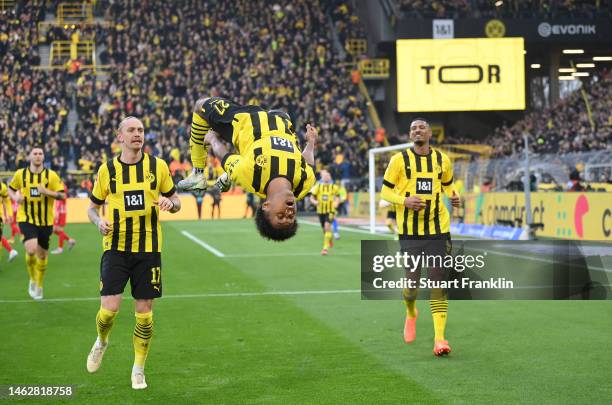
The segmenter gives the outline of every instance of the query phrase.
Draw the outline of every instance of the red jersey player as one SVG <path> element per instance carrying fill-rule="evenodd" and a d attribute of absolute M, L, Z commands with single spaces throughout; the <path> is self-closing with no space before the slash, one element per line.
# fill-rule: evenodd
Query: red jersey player
<path fill-rule="evenodd" d="M 66 199 L 61 199 L 63 200 L 56 199 L 54 208 L 55 212 L 54 221 L 54 233 L 59 237 L 58 246 L 55 250 L 51 251 L 51 254 L 59 254 L 63 253 L 63 249 L 64 241 L 68 241 L 68 249 L 70 250 L 75 246 L 76 241 L 68 236 L 64 230 L 66 223 L 67 208 L 66 207 Z M 64 192 L 66 196 L 68 192 L 66 187 L 64 184 Z"/>
<path fill-rule="evenodd" d="M 12 215 L 12 222 L 10 223 L 11 227 L 11 234 L 10 243 L 14 242 L 15 235 L 21 235 L 21 232 L 18 225 L 17 219 L 17 215 L 19 207 L 19 203 L 15 201 L 11 200 L 12 210 L 13 214 Z"/>

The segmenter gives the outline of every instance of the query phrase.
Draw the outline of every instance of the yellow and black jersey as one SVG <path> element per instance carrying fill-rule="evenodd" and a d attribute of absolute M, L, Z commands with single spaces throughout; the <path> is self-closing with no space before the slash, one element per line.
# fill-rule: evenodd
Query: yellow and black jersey
<path fill-rule="evenodd" d="M 6 216 L 12 218 L 13 214 L 12 206 L 12 202 L 9 197 L 8 192 L 8 188 L 6 184 L 0 181 L 0 224 L 2 224 L 4 219 L 4 215 L 6 214 Z"/>
<path fill-rule="evenodd" d="M 339 197 L 339 188 L 336 184 L 322 183 L 318 182 L 311 191 L 312 196 L 317 200 L 317 213 L 321 214 L 336 213 L 336 197 Z"/>
<path fill-rule="evenodd" d="M 394 204 L 397 216 L 398 231 L 400 235 L 419 236 L 425 236 L 442 234 L 450 232 L 450 219 L 448 211 L 440 197 L 445 188 L 450 187 L 453 181 L 453 174 L 452 163 L 446 154 L 432 147 L 428 155 L 419 155 L 411 148 L 393 156 L 388 166 L 383 179 L 382 198 Z M 425 202 L 425 208 L 418 212 L 404 207 L 404 201 L 406 197 L 417 195 Z"/>
<path fill-rule="evenodd" d="M 9 185 L 13 191 L 20 191 L 24 199 L 19 205 L 17 216 L 17 222 L 26 222 L 38 226 L 53 226 L 54 212 L 54 199 L 45 195 L 41 195 L 38 189 L 38 184 L 54 192 L 64 192 L 64 186 L 59 176 L 55 171 L 48 169 L 44 169 L 39 173 L 32 173 L 28 167 L 16 171 Z"/>
<path fill-rule="evenodd" d="M 222 138 L 233 143 L 237 153 L 225 155 L 222 160 L 222 167 L 228 174 L 231 180 L 247 191 L 257 194 L 261 199 L 266 197 L 268 184 L 273 178 L 284 177 L 291 181 L 293 192 L 297 199 L 302 199 L 307 195 L 315 180 L 314 170 L 303 158 L 293 126 L 287 115 L 280 112 L 268 112 L 258 106 L 242 106 L 224 98 L 212 97 L 205 102 L 200 112 L 194 114 L 192 123 L 204 133 L 211 128 L 220 134 Z"/>
<path fill-rule="evenodd" d="M 90 197 L 95 204 L 101 205 L 106 201 L 108 202 L 107 219 L 112 225 L 112 231 L 107 235 L 103 237 L 103 246 L 104 250 L 131 252 L 161 252 L 162 244 L 162 232 L 159 220 L 159 207 L 153 202 L 158 200 L 160 194 L 167 197 L 175 193 L 175 189 L 167 163 L 163 160 L 144 153 L 142 159 L 134 164 L 122 163 L 118 157 L 107 162 L 99 168 L 96 181 Z"/>

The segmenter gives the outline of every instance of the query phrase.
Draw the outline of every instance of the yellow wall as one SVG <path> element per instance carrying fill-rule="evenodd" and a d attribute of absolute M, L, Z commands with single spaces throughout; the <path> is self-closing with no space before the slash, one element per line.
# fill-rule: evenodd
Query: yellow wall
<path fill-rule="evenodd" d="M 228 195 L 222 195 L 221 208 L 221 218 L 225 219 L 242 218 L 244 214 L 246 205 L 246 197 L 244 194 L 236 195 Z M 161 220 L 193 220 L 197 219 L 197 208 L 195 196 L 187 195 L 180 195 L 182 208 L 178 213 L 172 214 L 165 212 L 161 212 L 160 217 Z M 87 210 L 89 206 L 89 199 L 73 198 L 67 199 L 67 222 L 72 223 L 84 223 L 89 222 L 87 214 Z M 212 198 L 207 195 L 203 202 L 202 219 L 209 219 L 210 217 L 212 202 Z"/>
<path fill-rule="evenodd" d="M 532 192 L 531 197 L 531 206 L 533 223 L 544 223 L 544 229 L 538 231 L 538 235 L 545 237 L 554 237 L 567 239 L 612 241 L 612 193 L 538 192 Z M 499 219 L 512 221 L 519 217 L 524 225 L 526 221 L 524 193 L 509 193 L 468 193 L 464 194 L 465 202 L 465 222 L 469 224 L 475 224 L 496 225 Z"/>

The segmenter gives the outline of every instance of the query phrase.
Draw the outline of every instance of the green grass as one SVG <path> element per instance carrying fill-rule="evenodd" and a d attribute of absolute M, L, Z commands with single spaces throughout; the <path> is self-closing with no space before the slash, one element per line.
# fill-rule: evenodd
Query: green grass
<path fill-rule="evenodd" d="M 86 356 L 94 340 L 101 239 L 92 225 L 69 225 L 67 231 L 79 241 L 74 251 L 51 257 L 45 284 L 45 302 L 30 302 L 21 246 L 19 259 L 7 266 L 5 252 L 0 259 L 0 385 L 16 384 L 75 385 L 77 402 L 122 404 L 146 401 L 157 403 L 385 403 L 557 403 L 561 402 L 600 403 L 611 397 L 609 349 L 612 327 L 610 301 L 451 301 L 447 335 L 454 351 L 449 358 L 436 358 L 431 354 L 433 333 L 427 302 L 420 302 L 419 337 L 413 345 L 404 345 L 401 334 L 405 312 L 401 301 L 362 301 L 358 292 L 306 294 L 239 295 L 235 293 L 358 290 L 360 285 L 359 241 L 367 235 L 345 231 L 328 257 L 320 257 L 321 235 L 319 227 L 303 224 L 295 240 L 280 244 L 265 242 L 256 234 L 252 221 L 164 222 L 163 284 L 165 298 L 157 301 L 154 308 L 154 336 L 147 366 L 149 389 L 135 393 L 131 388 L 133 309 L 129 289 L 111 336 L 111 344 L 99 372 L 91 376 L 85 369 Z M 181 234 L 185 230 L 227 255 L 219 258 Z"/>

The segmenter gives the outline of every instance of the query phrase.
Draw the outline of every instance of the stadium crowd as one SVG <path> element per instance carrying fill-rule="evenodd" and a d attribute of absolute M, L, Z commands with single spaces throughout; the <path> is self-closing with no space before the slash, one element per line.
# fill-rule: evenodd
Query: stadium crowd
<path fill-rule="evenodd" d="M 82 77 L 77 84 L 77 100 L 80 121 L 76 133 L 90 133 L 95 147 L 109 144 L 109 135 L 123 115 L 143 116 L 150 151 L 168 159 L 177 147 L 184 158 L 188 149 L 188 132 L 192 106 L 199 97 L 210 95 L 223 96 L 244 104 L 259 104 L 271 108 L 282 108 L 289 112 L 300 133 L 309 121 L 321 127 L 319 163 L 333 167 L 337 158 L 336 150 L 340 148 L 349 162 L 360 162 L 356 155 L 360 149 L 367 149 L 370 132 L 364 116 L 365 108 L 355 86 L 350 83 L 347 72 L 337 64 L 343 60 L 335 50 L 329 30 L 319 28 L 329 24 L 324 8 L 306 1 L 280 1 L 275 4 L 259 0 L 255 2 L 242 0 L 231 4 L 188 1 L 172 5 L 166 2 L 138 3 L 133 6 L 113 1 L 106 10 L 105 20 L 116 22 L 105 33 L 101 63 L 118 66 L 104 83 L 96 82 L 93 77 Z M 333 8 L 334 17 L 346 32 L 356 23 L 348 12 L 337 12 Z M 348 175 L 359 175 L 364 169 L 356 164 Z M 134 19 L 141 19 L 141 24 L 127 24 Z M 93 155 L 93 161 L 99 161 L 101 157 Z"/>
<path fill-rule="evenodd" d="M 86 71 L 70 75 L 65 72 L 32 70 L 40 62 L 37 52 L 36 22 L 44 19 L 44 9 L 30 5 L 19 7 L 15 13 L 5 11 L 0 21 L 11 40 L 0 42 L 3 48 L 0 128 L 7 128 L 7 145 L 0 156 L 0 170 L 13 170 L 21 165 L 28 145 L 40 142 L 50 146 L 52 166 L 63 173 L 71 160 L 80 169 L 93 169 L 117 149 L 112 143 L 119 118 L 129 115 L 142 116 L 147 132 L 147 151 L 170 160 L 178 155 L 185 161 L 188 155 L 188 131 L 192 106 L 197 98 L 209 95 L 223 96 L 245 104 L 249 103 L 288 110 L 300 134 L 307 122 L 320 126 L 319 164 L 332 168 L 339 177 L 355 177 L 364 173 L 364 153 L 373 137 L 366 121 L 364 103 L 346 68 L 341 65 L 347 56 L 336 50 L 329 26 L 330 16 L 342 39 L 361 31 L 347 4 L 340 2 L 279 1 L 272 3 L 263 0 L 211 3 L 191 0 L 180 3 L 98 1 L 108 26 L 96 28 L 97 45 L 102 50 L 100 63 L 114 65 L 107 80 L 100 80 Z M 72 106 L 77 110 L 78 120 L 74 132 L 67 130 L 67 116 Z M 46 33 L 46 40 L 69 39 L 71 34 L 52 29 Z"/>
<path fill-rule="evenodd" d="M 416 18 L 532 18 L 536 17 L 543 18 L 593 18 L 605 15 L 612 16 L 612 9 L 606 1 L 596 0 L 536 0 L 532 1 L 520 0 L 505 0 L 498 6 L 494 0 L 397 0 L 400 11 L 406 16 Z"/>
<path fill-rule="evenodd" d="M 208 95 L 220 95 L 242 103 L 253 103 L 288 110 L 300 133 L 309 121 L 319 126 L 321 135 L 317 155 L 319 164 L 330 169 L 337 180 L 365 177 L 367 150 L 374 145 L 374 135 L 366 120 L 364 102 L 342 63 L 351 57 L 337 49 L 347 38 L 364 36 L 364 32 L 348 3 L 341 1 L 317 2 L 284 0 L 275 2 L 240 0 L 231 4 L 190 0 L 175 4 L 160 1 L 127 3 L 108 0 L 97 2 L 107 25 L 84 29 L 79 35 L 97 37 L 101 63 L 115 66 L 106 79 L 100 80 L 87 71 L 39 70 L 37 23 L 45 18 L 45 8 L 20 2 L 15 10 L 0 13 L 0 58 L 2 62 L 0 89 L 0 129 L 3 147 L 0 151 L 0 171 L 11 171 L 23 165 L 28 144 L 45 144 L 49 164 L 67 179 L 71 193 L 87 190 L 91 182 L 80 182 L 65 173 L 68 167 L 91 171 L 117 151 L 118 145 L 113 144 L 114 132 L 120 119 L 128 114 L 142 117 L 147 131 L 146 150 L 169 161 L 179 160 L 177 167 L 188 161 L 188 132 L 192 106 L 197 98 Z M 584 85 L 590 98 L 594 126 L 592 130 L 580 93 L 575 93 L 552 108 L 531 112 L 514 125 L 498 127 L 486 142 L 494 147 L 494 156 L 506 156 L 521 150 L 523 132 L 529 132 L 535 152 L 566 152 L 605 149 L 611 143 L 607 97 L 610 92 L 610 77 L 606 72 Z M 426 2 L 455 10 L 487 9 L 480 1 L 450 1 Z M 74 32 L 51 29 L 43 40 L 68 39 Z M 74 131 L 68 129 L 68 114 L 72 107 L 79 114 Z M 422 11 L 425 2 L 412 1 L 411 6 Z M 475 140 L 453 137 L 450 141 L 465 143 Z M 578 8 L 589 9 L 583 2 L 571 2 Z M 331 21 L 337 37 L 328 28 Z M 549 2 L 534 2 L 541 6 Z"/>
<path fill-rule="evenodd" d="M 70 107 L 70 99 L 65 85 L 66 73 L 62 71 L 49 72 L 33 69 L 41 62 L 36 50 L 38 42 L 36 23 L 44 18 L 44 9 L 26 4 L 19 4 L 14 12 L 0 12 L 0 60 L 2 67 L 0 71 L 0 133 L 2 137 L 2 147 L 0 151 L 0 171 L 13 170 L 21 166 L 25 159 L 25 151 L 28 145 L 34 143 L 45 144 L 50 159 L 57 168 L 65 167 L 67 153 L 67 140 L 59 136 L 64 132 Z"/>
<path fill-rule="evenodd" d="M 610 118 L 609 95 L 612 90 L 612 78 L 609 71 L 603 71 L 598 75 L 594 75 L 591 80 L 582 82 L 589 101 L 592 119 L 592 127 L 585 102 L 580 91 L 576 91 L 566 98 L 559 101 L 556 105 L 527 113 L 523 119 L 510 126 L 504 126 L 497 128 L 494 132 L 484 143 L 492 145 L 494 149 L 493 156 L 507 156 L 522 150 L 523 144 L 523 134 L 527 132 L 531 144 L 530 149 L 537 153 L 548 153 L 563 154 L 573 152 L 595 151 L 609 148 L 612 143 L 612 131 Z"/>

